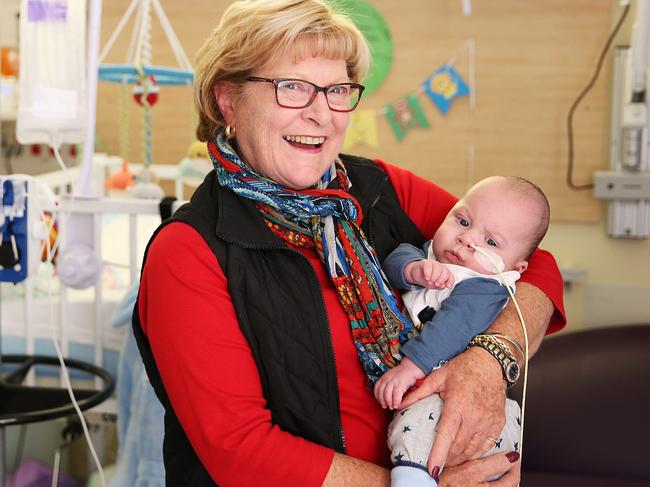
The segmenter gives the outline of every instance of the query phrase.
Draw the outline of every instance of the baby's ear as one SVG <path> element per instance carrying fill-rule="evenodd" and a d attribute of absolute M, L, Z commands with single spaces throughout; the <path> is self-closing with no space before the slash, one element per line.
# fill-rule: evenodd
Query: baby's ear
<path fill-rule="evenodd" d="M 515 270 L 521 274 L 522 273 L 526 270 L 528 266 L 528 262 L 526 261 L 520 261 L 516 263 L 514 269 Z"/>

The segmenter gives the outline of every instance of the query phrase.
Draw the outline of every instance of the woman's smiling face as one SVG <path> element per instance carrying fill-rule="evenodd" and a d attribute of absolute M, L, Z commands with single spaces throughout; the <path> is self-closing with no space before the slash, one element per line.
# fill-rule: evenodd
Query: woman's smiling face
<path fill-rule="evenodd" d="M 319 92 L 310 106 L 298 109 L 281 107 L 276 103 L 274 84 L 262 82 L 247 82 L 240 96 L 234 96 L 226 89 L 218 87 L 214 90 L 220 107 L 225 118 L 236 130 L 235 140 L 240 157 L 257 173 L 285 187 L 298 190 L 313 187 L 331 165 L 340 150 L 349 120 L 349 114 L 330 110 L 323 92 Z M 287 56 L 284 60 L 255 71 L 252 76 L 268 78 L 292 78 L 305 80 L 320 86 L 349 82 L 345 61 L 341 59 L 329 59 L 322 57 L 310 57 L 294 62 L 293 56 Z"/>

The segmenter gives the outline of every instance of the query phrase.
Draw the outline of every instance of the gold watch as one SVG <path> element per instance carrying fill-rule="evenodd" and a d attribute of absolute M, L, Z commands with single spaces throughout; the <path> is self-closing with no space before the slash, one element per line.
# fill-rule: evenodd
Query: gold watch
<path fill-rule="evenodd" d="M 492 335 L 478 334 L 469 343 L 467 348 L 475 346 L 481 347 L 490 353 L 499 363 L 502 369 L 503 377 L 506 382 L 508 388 L 514 386 L 518 381 L 520 374 L 520 367 L 509 347 L 500 340 Z"/>

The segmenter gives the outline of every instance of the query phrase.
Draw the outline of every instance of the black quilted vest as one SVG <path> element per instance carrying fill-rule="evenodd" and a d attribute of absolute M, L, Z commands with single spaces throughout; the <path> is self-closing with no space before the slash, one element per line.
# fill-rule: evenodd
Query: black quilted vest
<path fill-rule="evenodd" d="M 241 330 L 247 339 L 258 367 L 264 395 L 272 414 L 273 422 L 286 431 L 342 453 L 345 449 L 339 412 L 339 400 L 335 365 L 327 315 L 317 277 L 308 261 L 298 252 L 289 248 L 267 228 L 253 203 L 218 185 L 213 170 L 194 194 L 190 202 L 182 207 L 156 230 L 149 245 L 163 226 L 176 221 L 185 222 L 196 229 L 213 251 L 222 270 L 226 276 Z M 342 155 L 352 184 L 351 192 L 360 203 L 364 217 L 362 227 L 378 254 L 381 262 L 401 241 L 420 246 L 425 239 L 399 205 L 395 192 L 384 171 L 371 160 Z M 158 397 L 165 408 L 165 437 L 163 449 L 167 486 L 215 486 L 192 448 L 169 402 L 147 339 L 142 330 L 136 302 L 133 319 L 135 336 L 150 380 Z"/>

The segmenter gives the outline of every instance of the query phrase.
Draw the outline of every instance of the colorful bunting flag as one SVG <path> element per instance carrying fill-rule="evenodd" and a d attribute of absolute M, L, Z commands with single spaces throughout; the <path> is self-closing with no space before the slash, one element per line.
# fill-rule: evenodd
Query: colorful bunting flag
<path fill-rule="evenodd" d="M 350 121 L 342 149 L 346 151 L 356 144 L 361 143 L 376 149 L 379 145 L 378 131 L 376 117 L 384 113 L 395 136 L 399 141 L 403 140 L 410 129 L 417 125 L 428 129 L 430 124 L 418 99 L 419 95 L 423 90 L 443 115 L 447 114 L 454 99 L 468 95 L 476 89 L 469 86 L 454 67 L 457 55 L 453 55 L 450 60 L 430 74 L 421 85 L 421 89 L 385 106 L 380 110 L 360 110 L 350 114 Z M 474 45 L 473 40 L 467 40 L 463 46 L 462 50 L 468 50 L 470 81 L 474 84 L 474 78 L 471 73 L 475 71 Z M 475 102 L 470 101 L 470 110 L 475 110 Z"/>
<path fill-rule="evenodd" d="M 387 119 L 398 141 L 401 141 L 409 130 L 416 125 L 426 128 L 428 128 L 430 125 L 419 102 L 414 94 L 410 94 L 405 97 L 385 106 L 385 111 Z"/>
<path fill-rule="evenodd" d="M 376 117 L 376 110 L 359 110 L 350 114 L 350 120 L 342 148 L 344 152 L 359 142 L 363 143 L 369 147 L 376 148 L 379 146 L 378 139 Z"/>
<path fill-rule="evenodd" d="M 447 113 L 452 102 L 456 98 L 463 96 L 468 95 L 470 91 L 469 88 L 454 67 L 449 64 L 445 64 L 433 73 L 423 84 L 424 90 L 443 115 Z"/>

